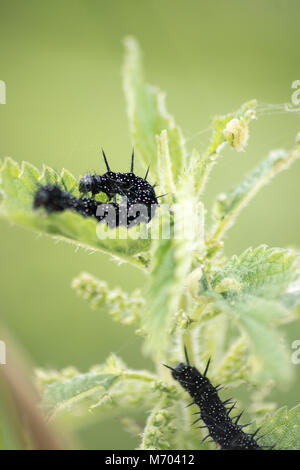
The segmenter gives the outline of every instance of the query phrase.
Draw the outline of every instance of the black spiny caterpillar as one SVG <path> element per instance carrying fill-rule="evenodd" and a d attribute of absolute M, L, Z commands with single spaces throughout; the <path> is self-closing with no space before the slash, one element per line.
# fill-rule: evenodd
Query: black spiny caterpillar
<path fill-rule="evenodd" d="M 193 424 L 203 419 L 205 426 L 200 426 L 208 429 L 208 434 L 204 439 L 210 437 L 219 445 L 222 450 L 262 450 L 268 447 L 260 446 L 257 442 L 258 438 L 254 439 L 259 430 L 258 428 L 253 434 L 244 433 L 243 428 L 249 426 L 238 424 L 240 418 L 242 413 L 232 419 L 229 415 L 236 405 L 227 406 L 231 400 L 222 401 L 219 397 L 218 392 L 222 387 L 218 386 L 214 387 L 206 376 L 210 362 L 210 359 L 202 375 L 195 367 L 190 365 L 186 349 L 185 348 L 186 364 L 180 363 L 174 368 L 167 366 L 171 371 L 173 377 L 189 394 L 194 401 L 189 405 L 196 404 L 199 408 L 199 417 Z"/>
<path fill-rule="evenodd" d="M 79 184 L 79 191 L 85 195 L 78 198 L 73 195 L 66 187 L 62 188 L 58 183 L 49 183 L 45 185 L 41 185 L 37 190 L 34 197 L 33 208 L 43 207 L 48 213 L 69 210 L 79 213 L 83 216 L 96 218 L 100 222 L 105 221 L 110 228 L 118 226 L 125 226 L 129 228 L 140 223 L 149 223 L 155 213 L 155 210 L 158 205 L 158 198 L 162 196 L 156 196 L 154 189 L 147 181 L 148 169 L 144 179 L 137 176 L 133 173 L 134 161 L 134 152 L 132 153 L 131 170 L 129 173 L 112 172 L 109 167 L 104 151 L 102 151 L 105 163 L 108 171 L 103 175 L 95 175 L 87 174 L 82 177 Z M 94 199 L 94 196 L 101 192 L 105 193 L 108 198 L 108 202 L 99 202 Z M 120 203 L 117 199 L 117 195 L 120 196 Z M 92 198 L 87 194 L 92 192 Z"/>
<path fill-rule="evenodd" d="M 85 217 L 93 217 L 100 221 L 105 218 L 105 209 L 107 210 L 112 203 L 100 203 L 93 199 L 84 197 L 77 198 L 69 192 L 66 188 L 62 189 L 58 183 L 48 183 L 45 185 L 41 185 L 37 190 L 34 196 L 33 206 L 34 210 L 43 207 L 47 213 L 57 212 L 61 212 L 68 209 Z M 104 207 L 104 215 L 98 218 L 96 214 L 97 209 L 100 204 Z"/>
<path fill-rule="evenodd" d="M 157 199 L 162 196 L 156 196 L 154 188 L 147 180 L 149 169 L 148 167 L 145 177 L 142 178 L 134 174 L 134 151 L 132 152 L 131 169 L 128 173 L 115 172 L 111 171 L 104 151 L 102 150 L 104 160 L 107 170 L 106 174 L 100 175 L 85 174 L 81 179 L 79 185 L 79 191 L 87 195 L 90 191 L 93 196 L 101 192 L 106 193 L 108 200 L 115 199 L 117 195 L 126 197 L 130 206 L 134 204 L 142 204 L 146 206 L 150 209 L 151 205 L 155 208 L 158 204 Z"/>

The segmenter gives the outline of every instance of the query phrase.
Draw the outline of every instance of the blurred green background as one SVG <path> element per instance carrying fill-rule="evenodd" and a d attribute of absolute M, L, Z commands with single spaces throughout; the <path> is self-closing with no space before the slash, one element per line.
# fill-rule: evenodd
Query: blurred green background
<path fill-rule="evenodd" d="M 249 99 L 257 98 L 259 102 L 277 104 L 291 101 L 291 83 L 300 78 L 299 25 L 300 3 L 296 0 L 209 1 L 183 0 L 50 0 L 0 0 L 0 79 L 7 83 L 7 105 L 0 105 L 0 158 L 10 156 L 18 161 L 27 160 L 41 168 L 43 162 L 59 170 L 64 166 L 77 176 L 91 170 L 104 170 L 98 149 L 103 146 L 113 169 L 128 169 L 131 149 L 121 79 L 121 66 L 123 59 L 122 37 L 135 34 L 144 52 L 147 80 L 167 91 L 167 105 L 189 140 L 188 144 L 202 150 L 210 133 L 198 133 L 208 127 L 212 115 L 229 113 Z M 83 269 L 108 281 L 111 286 L 119 285 L 129 291 L 144 283 L 143 274 L 125 265 L 119 266 L 105 255 L 96 254 L 90 255 L 67 244 L 55 244 L 50 238 L 42 237 L 0 219 L 1 317 L 36 366 L 63 368 L 71 363 L 84 372 L 93 364 L 102 362 L 111 350 L 120 354 L 130 367 L 151 367 L 151 362 L 140 353 L 140 342 L 131 329 L 118 326 L 102 313 L 92 311 L 70 289 L 71 279 Z M 298 214 L 300 161 L 262 191 L 244 212 L 236 225 L 228 234 L 226 248 L 228 254 L 239 253 L 248 246 L 266 243 L 272 246 L 300 247 L 300 219 Z M 299 113 L 266 114 L 251 125 L 250 141 L 245 154 L 226 150 L 209 183 L 205 201 L 210 204 L 214 196 L 234 184 L 271 149 L 293 146 L 296 132 L 300 130 Z M 114 420 L 81 431 L 76 438 L 81 446 L 88 448 L 134 448 L 136 441 L 120 429 L 119 421 Z M 278 403 L 291 406 L 297 403 L 300 371 L 299 365 L 296 374 L 298 379 L 289 391 L 275 394 Z M 288 331 L 289 342 L 300 337 L 300 330 L 293 325 Z"/>

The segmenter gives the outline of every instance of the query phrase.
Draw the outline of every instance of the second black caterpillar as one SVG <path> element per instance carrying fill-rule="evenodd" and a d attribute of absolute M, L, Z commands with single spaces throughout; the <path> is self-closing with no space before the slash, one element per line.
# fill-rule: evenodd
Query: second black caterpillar
<path fill-rule="evenodd" d="M 206 376 L 210 361 L 208 361 L 206 368 L 203 374 L 199 372 L 196 368 L 190 365 L 186 349 L 185 348 L 186 364 L 180 363 L 174 368 L 167 366 L 171 371 L 172 375 L 189 394 L 193 400 L 192 404 L 199 406 L 199 418 L 192 424 L 194 424 L 202 419 L 208 431 L 206 438 L 210 437 L 219 445 L 222 450 L 262 450 L 267 447 L 260 446 L 257 442 L 258 438 L 254 439 L 256 435 L 260 429 L 251 434 L 245 433 L 243 430 L 247 425 L 238 424 L 240 418 L 242 413 L 234 418 L 229 416 L 235 405 L 227 407 L 231 400 L 222 401 L 219 397 L 218 392 L 222 387 L 214 387 Z"/>
<path fill-rule="evenodd" d="M 105 163 L 108 171 L 103 175 L 95 175 L 87 174 L 82 177 L 79 184 L 79 191 L 85 195 L 78 197 L 74 196 L 64 185 L 64 188 L 57 183 L 49 183 L 45 185 L 41 185 L 37 190 L 34 197 L 33 208 L 43 207 L 47 213 L 56 212 L 61 212 L 65 210 L 70 210 L 78 213 L 85 217 L 90 217 L 95 218 L 100 222 L 105 221 L 110 228 L 121 226 L 131 227 L 143 223 L 147 223 L 153 218 L 158 202 L 160 196 L 156 196 L 154 189 L 147 181 L 148 169 L 144 179 L 137 176 L 133 173 L 134 161 L 134 153 L 132 153 L 131 169 L 130 173 L 111 172 L 104 151 L 102 151 Z M 94 199 L 94 196 L 101 192 L 105 193 L 108 198 L 108 202 L 99 202 Z M 117 195 L 121 197 L 120 202 L 117 200 Z M 87 194 L 92 192 L 92 198 Z"/>

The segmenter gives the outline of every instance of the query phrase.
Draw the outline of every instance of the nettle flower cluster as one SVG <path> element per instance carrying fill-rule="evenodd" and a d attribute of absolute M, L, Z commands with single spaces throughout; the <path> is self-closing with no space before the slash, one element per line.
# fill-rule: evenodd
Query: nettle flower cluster
<path fill-rule="evenodd" d="M 41 171 L 24 161 L 21 166 L 7 158 L 1 166 L 2 215 L 17 223 L 94 251 L 103 251 L 115 259 L 132 264 L 145 276 L 144 288 L 128 294 L 87 273 L 81 274 L 73 280 L 72 287 L 91 307 L 110 314 L 113 320 L 132 327 L 145 339 L 144 352 L 153 358 L 155 372 L 129 369 L 113 352 L 103 364 L 94 366 L 83 374 L 71 366 L 61 371 L 37 370 L 36 378 L 44 409 L 49 420 L 68 421 L 70 426 L 118 416 L 126 429 L 140 438 L 139 449 L 216 449 L 216 442 L 201 441 L 208 431 L 191 428 L 192 414 L 200 409 L 194 406 L 186 407 L 188 396 L 163 363 L 175 370 L 178 363 L 184 363 L 184 347 L 188 349 L 190 364 L 203 371 L 210 357 L 209 381 L 215 386 L 219 383 L 226 388 L 218 392 L 225 401 L 234 394 L 235 386 L 247 391 L 247 412 L 253 423 L 249 428 L 249 433 L 256 431 L 258 424 L 262 427 L 261 447 L 275 445 L 282 449 L 300 448 L 300 407 L 276 409 L 276 404 L 267 402 L 266 397 L 272 387 L 292 384 L 293 372 L 288 349 L 282 338 L 281 325 L 298 319 L 300 290 L 290 287 L 299 281 L 299 257 L 296 251 L 262 245 L 227 259 L 224 252 L 224 236 L 242 210 L 262 187 L 277 174 L 291 165 L 300 155 L 299 137 L 290 151 L 273 151 L 252 170 L 240 184 L 216 198 L 209 219 L 203 201 L 203 195 L 207 180 L 225 145 L 237 151 L 244 150 L 249 136 L 249 125 L 256 115 L 256 100 L 250 101 L 235 112 L 212 119 L 212 138 L 207 149 L 200 154 L 196 149 L 188 150 L 182 132 L 166 109 L 163 92 L 145 82 L 141 62 L 141 52 L 133 37 L 125 40 L 126 55 L 123 72 L 130 131 L 136 155 L 146 168 L 151 163 L 150 186 L 156 182 L 169 207 L 179 204 L 195 207 L 194 218 L 187 217 L 185 223 L 186 236 L 175 237 L 175 217 L 158 205 L 153 217 L 139 224 L 140 230 L 149 234 L 154 223 L 159 219 L 158 234 L 162 233 L 168 224 L 170 237 L 152 236 L 129 237 L 126 224 L 115 227 L 117 236 L 112 239 L 106 236 L 111 229 L 96 219 L 66 206 L 60 211 L 32 210 L 38 188 L 48 185 L 63 185 L 65 191 L 77 200 L 85 197 L 82 190 L 92 193 L 96 179 L 77 179 L 64 168 L 59 176 L 48 166 Z M 135 414 L 137 409 L 145 415 L 145 428 L 140 427 L 141 418 Z M 96 191 L 96 200 L 107 203 L 107 192 L 99 195 Z M 238 414 L 245 404 L 241 403 L 236 406 Z"/>

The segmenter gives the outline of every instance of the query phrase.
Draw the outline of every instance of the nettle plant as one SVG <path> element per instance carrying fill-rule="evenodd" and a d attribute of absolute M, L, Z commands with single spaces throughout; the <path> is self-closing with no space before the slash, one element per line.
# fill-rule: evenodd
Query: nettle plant
<path fill-rule="evenodd" d="M 200 155 L 197 150 L 187 151 L 182 132 L 165 108 L 164 94 L 144 81 L 139 47 L 133 37 L 125 40 L 126 55 L 123 72 L 130 131 L 135 151 L 146 167 L 151 163 L 150 180 L 156 181 L 162 193 L 167 193 L 164 200 L 170 207 L 176 203 L 196 206 L 197 232 L 191 225 L 188 238 L 171 236 L 167 238 L 130 237 L 130 229 L 118 226 L 119 239 L 108 239 L 106 225 L 68 210 L 49 214 L 33 210 L 33 197 L 39 185 L 63 180 L 65 186 L 78 196 L 78 180 L 64 168 L 59 176 L 48 166 L 41 172 L 25 161 L 20 166 L 8 157 L 1 166 L 2 215 L 19 224 L 86 248 L 107 253 L 117 260 L 129 263 L 145 273 L 145 287 L 130 294 L 108 286 L 106 282 L 84 272 L 73 280 L 72 286 L 76 293 L 94 308 L 107 311 L 114 320 L 126 326 L 131 324 L 145 340 L 144 352 L 152 357 L 156 372 L 129 369 L 119 357 L 112 353 L 104 364 L 94 366 L 84 374 L 71 367 L 59 371 L 37 370 L 36 379 L 45 412 L 50 421 L 67 420 L 70 425 L 81 425 L 92 418 L 99 419 L 116 416 L 121 417 L 120 422 L 130 431 L 141 437 L 139 449 L 216 449 L 215 442 L 201 441 L 208 431 L 192 427 L 193 415 L 198 409 L 194 406 L 186 407 L 190 399 L 162 363 L 174 367 L 180 362 L 185 362 L 184 347 L 188 350 L 190 362 L 203 372 L 210 357 L 211 363 L 208 375 L 214 385 L 221 384 L 226 388 L 219 394 L 224 399 L 235 395 L 234 388 L 239 386 L 247 397 L 247 413 L 251 423 L 248 433 L 262 426 L 261 446 L 275 446 L 279 449 L 297 449 L 300 443 L 300 404 L 289 411 L 284 407 L 276 410 L 276 405 L 265 400 L 272 387 L 288 386 L 293 378 L 293 370 L 288 349 L 282 338 L 281 325 L 296 320 L 300 301 L 298 252 L 291 250 L 262 246 L 251 248 L 228 259 L 224 253 L 224 236 L 241 211 L 261 188 L 300 156 L 299 138 L 291 151 L 273 151 L 252 170 L 238 186 L 217 197 L 209 218 L 203 203 L 203 193 L 207 180 L 225 145 L 229 145 L 236 151 L 244 150 L 247 142 L 249 123 L 255 118 L 256 100 L 246 103 L 238 111 L 212 119 L 213 135 L 208 148 Z M 166 222 L 164 214 L 158 213 L 149 224 L 141 224 L 143 233 L 150 233 L 154 219 L 160 215 L 161 229 Z M 136 418 L 136 409 L 147 414 L 146 424 L 143 430 Z M 236 405 L 237 415 L 242 408 L 241 402 Z"/>

